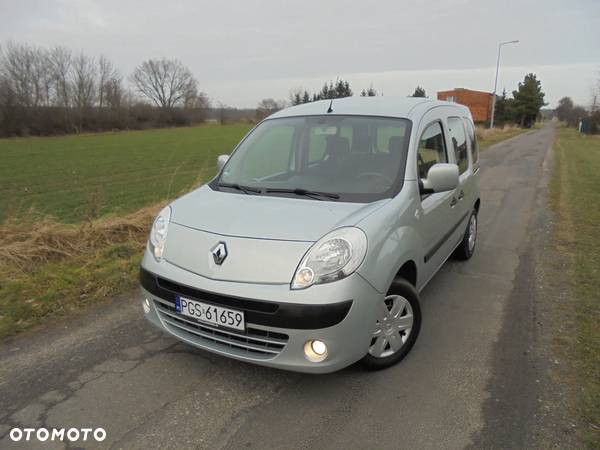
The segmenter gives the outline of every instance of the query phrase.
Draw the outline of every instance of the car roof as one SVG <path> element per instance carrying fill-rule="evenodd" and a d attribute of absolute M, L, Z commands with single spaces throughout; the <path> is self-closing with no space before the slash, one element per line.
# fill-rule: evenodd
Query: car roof
<path fill-rule="evenodd" d="M 424 98 L 406 97 L 388 97 L 384 96 L 370 97 L 353 96 L 344 98 L 329 100 L 322 100 L 294 106 L 279 111 L 270 116 L 268 119 L 298 116 L 317 115 L 327 114 L 330 104 L 335 115 L 359 115 L 393 117 L 414 119 L 433 108 L 441 106 L 448 106 L 460 109 L 462 113 L 470 116 L 470 112 L 465 106 L 452 102 L 441 101 Z"/>

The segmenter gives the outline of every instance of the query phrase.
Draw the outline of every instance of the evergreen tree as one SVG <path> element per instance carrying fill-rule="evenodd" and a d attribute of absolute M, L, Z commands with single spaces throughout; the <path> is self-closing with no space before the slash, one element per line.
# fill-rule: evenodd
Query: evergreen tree
<path fill-rule="evenodd" d="M 420 97 L 424 98 L 426 97 L 426 93 L 425 89 L 420 86 L 417 86 L 415 89 L 413 95 L 412 93 L 412 97 Z"/>
<path fill-rule="evenodd" d="M 541 83 L 533 73 L 530 73 L 525 76 L 524 81 L 518 85 L 518 89 L 513 92 L 515 120 L 520 126 L 529 128 L 534 124 L 542 106 L 546 104 L 544 100 L 545 95 L 541 88 Z"/>
<path fill-rule="evenodd" d="M 364 89 L 362 90 L 360 95 L 363 97 L 370 97 L 377 96 L 378 94 L 376 90 L 374 89 L 372 85 L 366 90 Z"/>
<path fill-rule="evenodd" d="M 502 127 L 506 123 L 511 121 L 513 119 L 510 117 L 509 104 L 509 99 L 507 99 L 507 94 L 505 89 L 504 89 L 501 96 L 496 99 L 494 118 L 495 125 Z"/>

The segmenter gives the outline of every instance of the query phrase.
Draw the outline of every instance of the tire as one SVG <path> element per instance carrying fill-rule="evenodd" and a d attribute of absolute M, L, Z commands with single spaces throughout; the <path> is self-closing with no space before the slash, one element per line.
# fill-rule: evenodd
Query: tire
<path fill-rule="evenodd" d="M 409 353 L 417 339 L 420 329 L 422 319 L 419 296 L 414 286 L 403 278 L 398 278 L 392 284 L 381 307 L 381 315 L 377 322 L 377 328 L 371 340 L 368 353 L 360 362 L 368 369 L 375 370 L 387 368 L 399 362 Z M 393 314 L 394 308 L 398 312 L 395 319 Z M 383 311 L 383 307 L 387 309 L 387 314 Z M 392 348 L 392 342 L 397 348 Z M 412 316 L 412 321 L 407 317 Z M 382 345 L 382 340 L 387 342 Z"/>
<path fill-rule="evenodd" d="M 473 255 L 476 247 L 478 219 L 477 214 L 477 210 L 473 209 L 470 216 L 463 238 L 461 242 L 454 252 L 453 256 L 457 259 L 462 260 L 466 260 L 470 259 Z M 471 244 L 470 238 L 473 232 L 473 240 Z M 472 224 L 474 228 L 472 230 Z"/>

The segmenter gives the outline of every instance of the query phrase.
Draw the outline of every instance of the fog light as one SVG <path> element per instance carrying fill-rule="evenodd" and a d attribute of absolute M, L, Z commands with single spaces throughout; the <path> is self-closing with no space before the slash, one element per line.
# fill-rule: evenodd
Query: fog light
<path fill-rule="evenodd" d="M 150 304 L 148 298 L 145 298 L 144 302 L 143 303 L 143 309 L 146 314 L 148 314 L 150 311 Z"/>
<path fill-rule="evenodd" d="M 327 347 L 325 343 L 319 340 L 310 340 L 305 343 L 304 348 L 305 355 L 308 360 L 312 362 L 321 362 L 327 357 L 328 353 Z"/>

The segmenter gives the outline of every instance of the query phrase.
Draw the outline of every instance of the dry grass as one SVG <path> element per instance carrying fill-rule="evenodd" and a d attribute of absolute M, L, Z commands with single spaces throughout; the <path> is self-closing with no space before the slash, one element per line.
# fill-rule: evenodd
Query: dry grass
<path fill-rule="evenodd" d="M 24 220 L 9 220 L 0 227 L 0 239 L 4 244 L 0 249 L 0 270 L 8 268 L 17 268 L 25 272 L 30 272 L 42 264 L 59 261 L 65 258 L 73 258 L 93 251 L 97 249 L 125 242 L 134 242 L 141 243 L 145 242 L 151 221 L 159 209 L 158 205 L 142 209 L 132 214 L 121 217 L 112 217 L 86 221 L 76 225 L 68 225 L 46 218 L 38 221 Z"/>
<path fill-rule="evenodd" d="M 52 318 L 70 315 L 88 306 L 132 288 L 136 285 L 139 263 L 153 218 L 162 205 L 154 205 L 122 217 L 109 217 L 87 221 L 78 225 L 62 224 L 47 218 L 36 220 L 10 220 L 0 226 L 0 238 L 5 244 L 0 250 L 0 308 L 0 339 L 9 336 Z"/>
<path fill-rule="evenodd" d="M 514 137 L 528 130 L 526 130 L 513 125 L 508 125 L 501 128 L 495 128 L 491 129 L 482 127 L 476 127 L 476 135 L 479 143 L 480 149 L 484 150 L 485 149 L 504 140 Z"/>

